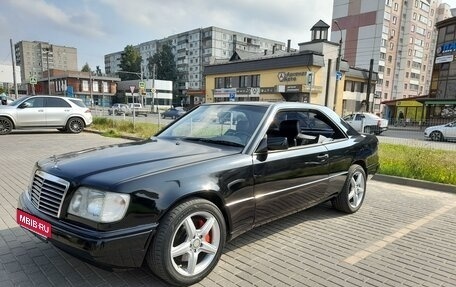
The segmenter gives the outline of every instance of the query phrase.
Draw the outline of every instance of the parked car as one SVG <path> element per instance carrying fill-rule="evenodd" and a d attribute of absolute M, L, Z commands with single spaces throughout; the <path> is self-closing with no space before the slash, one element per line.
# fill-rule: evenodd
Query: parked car
<path fill-rule="evenodd" d="M 186 113 L 186 111 L 181 107 L 174 107 L 176 108 L 171 108 L 162 113 L 161 116 L 163 118 L 167 118 L 176 119 L 180 117 Z"/>
<path fill-rule="evenodd" d="M 92 125 L 92 115 L 90 110 L 81 99 L 57 96 L 52 96 L 44 95 L 42 96 L 26 96 L 18 99 L 6 106 L 0 106 L 0 135 L 8 134 L 14 129 L 47 128 L 56 128 L 63 132 L 80 133 L 86 127 Z"/>
<path fill-rule="evenodd" d="M 128 106 L 130 110 L 130 112 L 132 115 L 134 111 L 136 117 L 137 116 L 142 115 L 146 117 L 147 117 L 150 112 L 151 114 L 151 110 L 148 108 L 143 107 L 141 103 L 130 103 Z"/>
<path fill-rule="evenodd" d="M 116 103 L 114 104 L 113 104 L 111 108 L 108 109 L 108 114 L 111 115 L 130 115 L 131 113 L 131 111 L 128 105 L 126 104 Z"/>
<path fill-rule="evenodd" d="M 208 275 L 218 262 L 226 242 L 253 228 L 289 214 L 328 201 L 338 210 L 345 213 L 353 213 L 359 210 L 365 200 L 367 181 L 378 169 L 378 139 L 373 135 L 361 135 L 328 107 L 301 103 L 244 103 L 226 102 L 201 105 L 182 116 L 156 135 L 145 141 L 87 149 L 83 151 L 56 156 L 37 162 L 28 188 L 19 197 L 17 213 L 18 224 L 43 239 L 77 257 L 106 268 L 140 267 L 144 263 L 158 276 L 171 285 L 187 285 L 196 283 Z M 236 122 L 217 119 L 219 115 L 236 114 Z M 314 124 L 301 127 L 300 122 Z"/>
<path fill-rule="evenodd" d="M 424 135 L 425 139 L 429 139 L 435 141 L 452 140 L 456 140 L 456 121 L 453 121 L 443 125 L 431 126 L 426 128 L 424 132 Z"/>
<path fill-rule="evenodd" d="M 388 130 L 388 119 L 383 119 L 378 116 L 374 114 L 368 113 L 354 113 L 344 117 L 344 120 L 352 126 L 353 128 L 359 132 L 368 133 L 368 134 L 373 133 L 379 136 L 383 132 Z"/>

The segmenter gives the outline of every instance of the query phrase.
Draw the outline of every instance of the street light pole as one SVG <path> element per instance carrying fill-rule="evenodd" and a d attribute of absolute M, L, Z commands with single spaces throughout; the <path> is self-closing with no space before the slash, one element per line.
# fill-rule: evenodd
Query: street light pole
<path fill-rule="evenodd" d="M 48 86 L 48 94 L 51 95 L 50 82 L 50 73 L 49 62 L 49 58 L 50 48 L 48 47 L 49 48 L 44 48 L 43 51 L 46 55 L 47 69 Z"/>
<path fill-rule="evenodd" d="M 337 98 L 338 90 L 338 86 L 340 70 L 341 57 L 342 39 L 342 32 L 337 20 L 334 20 L 334 24 L 338 27 L 340 33 L 340 37 L 338 51 L 338 55 L 336 63 L 336 75 L 335 90 L 334 97 L 333 108 L 334 112 L 336 110 Z"/>

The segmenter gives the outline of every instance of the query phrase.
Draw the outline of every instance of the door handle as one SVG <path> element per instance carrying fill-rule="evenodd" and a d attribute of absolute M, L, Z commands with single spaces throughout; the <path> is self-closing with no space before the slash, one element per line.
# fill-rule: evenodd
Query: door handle
<path fill-rule="evenodd" d="M 328 159 L 329 157 L 329 155 L 327 154 L 321 154 L 317 156 L 317 159 L 321 160 L 319 161 L 324 161 Z"/>

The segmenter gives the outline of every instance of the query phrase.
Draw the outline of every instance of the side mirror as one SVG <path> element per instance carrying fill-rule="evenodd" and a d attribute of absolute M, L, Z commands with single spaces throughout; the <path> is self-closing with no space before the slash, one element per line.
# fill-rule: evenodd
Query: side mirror
<path fill-rule="evenodd" d="M 26 102 L 21 103 L 18 107 L 18 108 L 23 109 L 31 106 L 30 103 Z"/>
<path fill-rule="evenodd" d="M 256 153 L 262 154 L 266 154 L 270 150 L 285 150 L 289 148 L 287 138 L 285 137 L 269 137 L 265 136 L 261 141 L 256 151 Z"/>

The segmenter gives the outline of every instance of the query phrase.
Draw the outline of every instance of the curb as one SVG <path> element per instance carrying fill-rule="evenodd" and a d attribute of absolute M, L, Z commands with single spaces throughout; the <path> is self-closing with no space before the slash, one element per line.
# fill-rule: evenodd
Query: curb
<path fill-rule="evenodd" d="M 372 180 L 401 185 L 432 190 L 451 193 L 456 193 L 456 186 L 454 185 L 444 184 L 425 181 L 421 180 L 405 178 L 401 177 L 386 175 L 381 174 L 377 174 L 373 176 Z"/>

